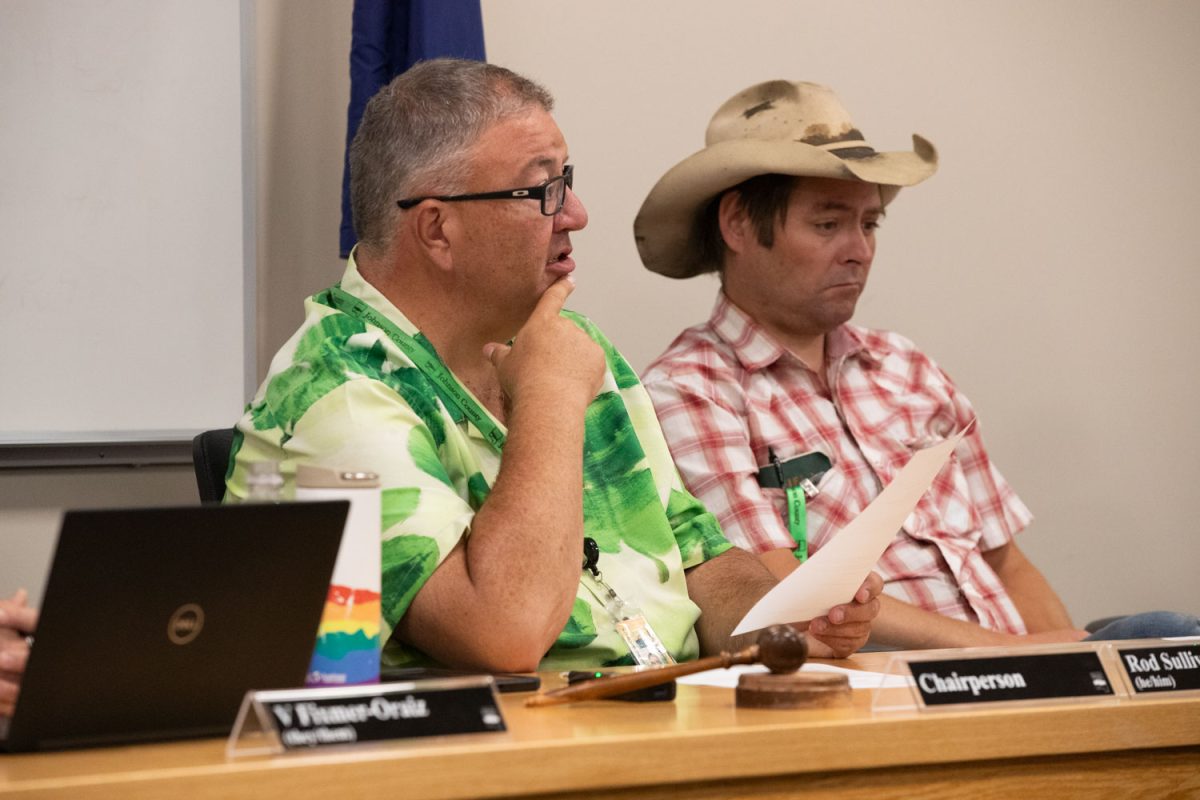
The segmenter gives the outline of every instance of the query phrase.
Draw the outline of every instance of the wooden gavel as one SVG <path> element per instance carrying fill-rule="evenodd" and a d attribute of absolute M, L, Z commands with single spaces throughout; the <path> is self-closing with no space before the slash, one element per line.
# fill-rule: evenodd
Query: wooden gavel
<path fill-rule="evenodd" d="M 762 631 L 757 643 L 734 653 L 726 652 L 692 661 L 658 668 L 593 679 L 562 688 L 536 694 L 526 700 L 525 705 L 530 707 L 547 706 L 587 700 L 603 699 L 664 683 L 679 677 L 718 668 L 728 668 L 734 665 L 762 663 L 774 674 L 795 673 L 807 659 L 808 649 L 805 637 L 790 626 L 772 625 Z"/>

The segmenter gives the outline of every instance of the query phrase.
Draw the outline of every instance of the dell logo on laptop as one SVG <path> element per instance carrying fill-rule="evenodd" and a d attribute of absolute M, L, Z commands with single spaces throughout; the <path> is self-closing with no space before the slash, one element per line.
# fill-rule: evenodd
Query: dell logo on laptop
<path fill-rule="evenodd" d="M 167 635 L 170 641 L 178 645 L 186 645 L 195 639 L 201 632 L 204 622 L 204 611 L 198 604 L 188 603 L 178 608 L 170 617 L 167 627 Z"/>

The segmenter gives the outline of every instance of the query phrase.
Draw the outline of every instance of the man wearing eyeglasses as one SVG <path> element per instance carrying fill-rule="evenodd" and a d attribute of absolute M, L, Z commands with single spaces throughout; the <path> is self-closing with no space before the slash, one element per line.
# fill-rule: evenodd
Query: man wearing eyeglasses
<path fill-rule="evenodd" d="M 637 663 L 657 665 L 727 648 L 733 625 L 775 581 L 755 558 L 727 543 L 714 519 L 681 485 L 647 396 L 629 366 L 590 321 L 561 309 L 573 287 L 571 233 L 587 225 L 587 213 L 575 193 L 566 142 L 550 114 L 553 102 L 543 88 L 502 68 L 475 62 L 442 60 L 419 64 L 386 87 L 368 104 L 351 151 L 352 201 L 358 242 L 340 284 L 309 298 L 305 323 L 274 359 L 266 380 L 239 424 L 227 497 L 245 499 L 250 465 L 262 459 L 280 461 L 289 488 L 297 462 L 379 472 L 382 484 L 384 661 L 394 665 L 434 661 L 448 666 L 515 671 Z M 878 578 L 872 575 L 852 601 L 809 623 L 816 655 L 846 655 L 864 642 L 877 609 Z"/>

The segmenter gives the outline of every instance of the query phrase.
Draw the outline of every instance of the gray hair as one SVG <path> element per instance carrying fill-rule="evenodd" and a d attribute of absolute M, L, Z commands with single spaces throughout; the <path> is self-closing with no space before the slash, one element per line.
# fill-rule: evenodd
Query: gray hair
<path fill-rule="evenodd" d="M 554 99 L 542 86 L 505 68 L 481 62 L 457 59 L 437 59 L 418 63 L 385 86 L 368 102 L 350 150 L 351 200 L 356 237 L 363 246 L 378 252 L 386 252 L 399 210 L 395 201 L 413 195 L 462 193 L 464 157 L 488 128 L 502 119 L 535 106 L 552 112 Z"/>

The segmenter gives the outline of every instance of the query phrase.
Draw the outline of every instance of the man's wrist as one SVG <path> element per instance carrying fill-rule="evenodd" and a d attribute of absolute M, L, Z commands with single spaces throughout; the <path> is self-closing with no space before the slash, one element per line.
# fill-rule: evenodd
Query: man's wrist
<path fill-rule="evenodd" d="M 532 408 L 561 415 L 565 413 L 578 412 L 580 418 L 595 395 L 584 390 L 573 390 L 569 382 L 544 381 L 522 386 L 511 401 L 513 414 L 518 409 Z"/>

